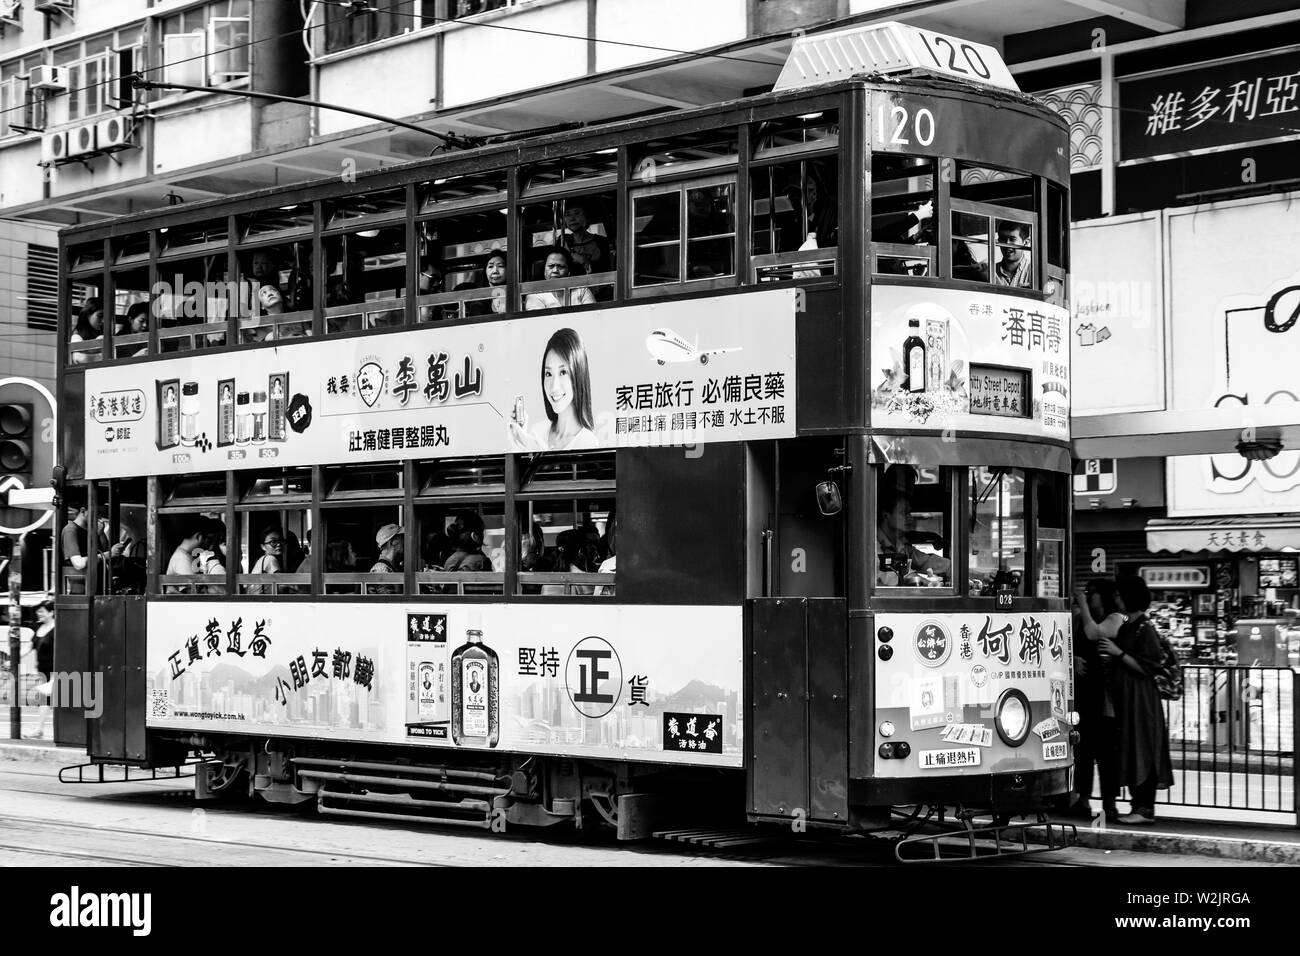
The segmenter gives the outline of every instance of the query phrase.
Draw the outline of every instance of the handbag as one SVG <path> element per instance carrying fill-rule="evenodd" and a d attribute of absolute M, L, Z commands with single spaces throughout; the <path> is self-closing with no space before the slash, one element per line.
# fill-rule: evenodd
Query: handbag
<path fill-rule="evenodd" d="M 1157 631 L 1156 636 L 1161 652 L 1161 659 L 1153 678 L 1159 695 L 1164 700 L 1180 700 L 1184 690 L 1184 682 L 1182 668 L 1168 640 Z"/>

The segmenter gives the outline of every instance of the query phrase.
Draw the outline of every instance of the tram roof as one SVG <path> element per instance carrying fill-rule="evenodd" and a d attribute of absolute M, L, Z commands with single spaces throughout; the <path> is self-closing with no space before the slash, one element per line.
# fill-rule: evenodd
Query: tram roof
<path fill-rule="evenodd" d="M 858 75 L 817 85 L 765 93 L 690 109 L 621 119 L 595 125 L 552 127 L 494 138 L 480 146 L 356 173 L 356 178 L 343 193 L 349 194 L 408 181 L 414 171 L 436 167 L 441 175 L 454 176 L 501 164 L 495 161 L 514 152 L 517 158 L 503 165 L 514 165 L 555 158 L 618 143 L 640 130 L 659 127 L 659 135 L 674 136 L 717 127 L 719 115 L 736 114 L 722 122 L 754 122 L 769 118 L 763 114 L 790 104 L 834 98 L 847 91 L 859 89 L 902 92 L 992 102 L 1004 108 L 1020 108 L 1068 132 L 1066 121 L 1035 97 L 1018 91 L 962 83 L 920 69 L 893 75 Z M 272 187 L 184 204 L 184 207 L 161 207 L 94 223 L 67 227 L 60 232 L 60 242 L 117 236 L 127 232 L 199 216 L 204 212 L 237 204 L 257 206 L 262 199 L 268 205 L 292 195 L 300 200 L 342 180 L 336 175 L 306 182 Z"/>

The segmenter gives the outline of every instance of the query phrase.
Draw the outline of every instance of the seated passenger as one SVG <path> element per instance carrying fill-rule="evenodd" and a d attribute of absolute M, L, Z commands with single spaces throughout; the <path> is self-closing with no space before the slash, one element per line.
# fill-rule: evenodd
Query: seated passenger
<path fill-rule="evenodd" d="M 993 284 L 1019 288 L 1030 288 L 1033 284 L 1031 255 L 1028 250 L 1030 229 L 1027 224 L 1011 221 L 999 220 L 997 226 L 997 240 L 1000 257 L 993 270 Z"/>
<path fill-rule="evenodd" d="M 250 570 L 250 574 L 259 575 L 282 573 L 286 570 L 285 536 L 281 528 L 277 525 L 269 528 L 264 532 L 261 543 L 262 553 Z M 265 594 L 274 592 L 274 585 L 251 584 L 246 586 L 245 593 L 252 594 Z"/>
<path fill-rule="evenodd" d="M 183 529 L 184 536 L 174 551 L 164 572 L 165 576 L 190 576 L 203 572 L 196 565 L 196 552 L 200 546 L 204 530 L 205 519 L 196 515 L 188 519 Z M 165 593 L 190 593 L 190 586 L 170 585 L 163 588 Z"/>
<path fill-rule="evenodd" d="M 568 251 L 558 246 L 549 251 L 545 259 L 544 280 L 557 280 L 569 277 L 572 273 L 572 261 Z M 524 298 L 524 306 L 526 310 L 548 309 L 565 307 L 565 290 L 554 290 L 527 294 Z M 590 290 L 582 286 L 567 289 L 567 306 L 576 306 L 594 304 L 595 298 Z"/>
<path fill-rule="evenodd" d="M 123 335 L 133 335 L 147 333 L 149 326 L 148 322 L 150 307 L 149 302 L 141 301 L 133 304 L 129 307 L 123 324 L 116 330 L 116 334 Z M 148 343 L 144 342 L 135 347 L 118 353 L 118 357 L 135 357 L 147 354 L 148 350 Z"/>
<path fill-rule="evenodd" d="M 952 561 L 940 555 L 922 551 L 912 543 L 911 537 L 915 529 L 910 497 L 903 493 L 889 495 L 882 481 L 881 501 L 877 522 L 877 546 L 878 556 L 877 585 L 893 587 L 904 586 L 947 586 L 950 582 Z"/>
<path fill-rule="evenodd" d="M 613 265 L 610 242 L 607 237 L 589 231 L 587 213 L 581 202 L 570 201 L 565 204 L 564 221 L 566 230 L 562 240 L 577 268 L 589 274 L 612 271 Z"/>
<path fill-rule="evenodd" d="M 505 251 L 493 250 L 489 255 L 484 266 L 484 271 L 487 287 L 492 289 L 492 297 L 488 299 L 477 299 L 467 303 L 466 314 L 472 316 L 480 316 L 494 314 L 502 314 L 506 312 L 507 257 Z"/>
<path fill-rule="evenodd" d="M 491 562 L 482 549 L 485 533 L 484 522 L 479 514 L 468 512 L 456 520 L 449 531 L 456 544 L 456 549 L 447 559 L 443 566 L 443 570 L 449 572 L 459 571 L 476 572 L 493 570 Z"/>
<path fill-rule="evenodd" d="M 390 523 L 382 527 L 376 534 L 376 543 L 380 550 L 378 558 L 368 571 L 373 574 L 400 574 L 403 569 L 404 543 L 404 529 L 399 525 Z M 402 585 L 380 584 L 369 585 L 366 594 L 402 594 Z"/>
<path fill-rule="evenodd" d="M 213 518 L 204 518 L 202 524 L 199 547 L 195 550 L 195 573 L 225 578 L 226 573 L 224 546 L 226 535 L 226 526 L 221 520 Z M 227 593 L 225 585 L 210 584 L 199 588 L 203 593 L 223 595 Z"/>
<path fill-rule="evenodd" d="M 91 342 L 100 339 L 103 334 L 103 308 L 101 300 L 92 296 L 78 312 L 69 341 L 73 343 Z M 72 352 L 71 361 L 76 364 L 83 364 L 93 360 L 94 350 Z"/>

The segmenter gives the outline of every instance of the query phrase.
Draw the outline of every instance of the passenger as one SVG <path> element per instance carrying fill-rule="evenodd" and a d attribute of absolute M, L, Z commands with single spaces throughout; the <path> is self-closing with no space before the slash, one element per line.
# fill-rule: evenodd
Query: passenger
<path fill-rule="evenodd" d="M 325 553 L 325 573 L 354 573 L 356 569 L 357 557 L 351 542 L 347 540 L 328 542 Z M 305 568 L 299 568 L 300 572 Z M 310 567 L 304 569 L 309 571 Z"/>
<path fill-rule="evenodd" d="M 607 237 L 590 231 L 586 210 L 583 204 L 577 201 L 568 201 L 565 205 L 564 215 L 565 231 L 562 240 L 576 267 L 589 274 L 612 271 L 613 265 L 610 242 Z"/>
<path fill-rule="evenodd" d="M 92 296 L 78 312 L 70 338 L 70 343 L 85 343 L 100 339 L 103 334 L 103 308 L 101 300 Z M 79 350 L 71 352 L 71 361 L 75 364 L 84 364 L 91 361 L 95 354 L 94 350 L 84 351 Z"/>
<path fill-rule="evenodd" d="M 466 315 L 479 316 L 494 314 L 504 314 L 507 310 L 506 296 L 507 268 L 508 261 L 505 251 L 493 250 L 489 255 L 484 266 L 486 286 L 492 290 L 491 298 L 477 299 L 467 303 Z"/>
<path fill-rule="evenodd" d="M 196 551 L 200 546 L 204 528 L 204 518 L 196 515 L 188 519 L 184 527 L 184 536 L 174 551 L 165 570 L 166 576 L 190 576 L 201 573 L 196 567 Z M 163 588 L 165 593 L 190 593 L 191 589 L 188 585 L 171 585 Z"/>
<path fill-rule="evenodd" d="M 1027 288 L 1033 285 L 1031 255 L 1028 250 L 1030 231 L 1028 224 L 1012 221 L 998 220 L 997 241 L 1001 259 L 994 266 L 994 284 L 1020 288 Z"/>
<path fill-rule="evenodd" d="M 457 545 L 456 550 L 447 558 L 442 570 L 449 572 L 459 571 L 478 572 L 493 570 L 491 562 L 482 549 L 485 533 L 484 523 L 481 516 L 472 512 L 467 512 L 454 523 L 451 530 Z"/>
<path fill-rule="evenodd" d="M 590 376 L 586 352 L 578 334 L 573 329 L 565 328 L 556 331 L 548 341 L 541 369 L 541 381 L 544 405 L 548 421 L 538 423 L 529 432 L 527 415 L 520 409 L 519 419 L 510 421 L 508 428 L 515 446 L 520 450 L 537 451 L 597 448 L 592 412 Z"/>
<path fill-rule="evenodd" d="M 816 163 L 809 163 L 801 192 L 796 183 L 786 193 L 793 207 L 797 210 L 802 206 L 806 216 L 806 238 L 800 249 L 830 248 L 838 245 L 838 203 L 835 188 L 830 179 L 834 171 L 832 166 L 828 171 Z"/>
<path fill-rule="evenodd" d="M 1129 788 L 1132 810 L 1115 821 L 1124 825 L 1150 825 L 1155 823 L 1155 797 L 1157 789 L 1169 789 L 1174 781 L 1164 712 L 1154 679 L 1164 657 L 1158 635 L 1146 612 L 1150 605 L 1150 591 L 1142 578 L 1132 575 L 1116 579 L 1120 610 L 1128 617 L 1114 640 L 1102 636 L 1099 642 L 1100 651 L 1107 656 L 1107 692 L 1115 715 L 1113 721 L 1118 785 Z"/>
<path fill-rule="evenodd" d="M 608 555 L 600 564 L 597 570 L 599 574 L 615 574 L 617 561 L 616 552 L 615 530 L 616 526 L 615 513 L 611 511 L 606 522 L 606 531 L 603 543 L 603 551 Z M 596 585 L 594 592 L 595 596 L 612 596 L 615 592 L 614 585 Z"/>
<path fill-rule="evenodd" d="M 88 512 L 84 506 L 77 506 L 73 518 L 64 525 L 61 534 L 62 561 L 78 571 L 84 571 L 88 562 Z"/>
<path fill-rule="evenodd" d="M 213 518 L 203 519 L 199 546 L 195 551 L 195 573 L 225 578 L 226 568 L 224 545 L 226 538 L 226 526 L 223 521 Z M 225 595 L 227 592 L 225 585 L 209 584 L 200 588 L 204 593 Z"/>
<path fill-rule="evenodd" d="M 382 527 L 376 534 L 376 543 L 380 550 L 378 558 L 369 570 L 373 574 L 397 574 L 403 571 L 404 541 L 404 529 L 399 525 L 390 523 Z M 401 585 L 375 584 L 368 587 L 367 594 L 397 594 L 402 593 Z"/>
<path fill-rule="evenodd" d="M 929 228 L 933 218 L 933 199 L 927 199 L 914 209 L 904 211 L 874 215 L 872 219 L 872 237 L 875 242 L 922 244 L 930 235 Z"/>
<path fill-rule="evenodd" d="M 133 304 L 129 307 L 126 316 L 119 333 L 123 335 L 135 335 L 147 333 L 149 328 L 148 322 L 150 307 L 148 302 L 141 301 Z M 142 342 L 136 348 L 117 353 L 119 357 L 136 357 L 146 355 L 148 351 L 148 342 Z"/>
<path fill-rule="evenodd" d="M 283 531 L 279 525 L 268 528 L 263 534 L 261 543 L 262 553 L 251 569 L 250 574 L 255 575 L 275 574 L 284 572 L 286 559 L 285 547 L 286 539 Z M 274 593 L 275 585 L 250 584 L 245 587 L 246 594 L 263 594 Z"/>
<path fill-rule="evenodd" d="M 550 281 L 563 279 L 571 276 L 573 269 L 571 256 L 563 247 L 555 247 L 547 253 L 544 270 L 544 279 Z M 560 308 L 565 306 L 565 289 L 532 293 L 524 296 L 524 306 L 526 310 Z M 583 285 L 567 288 L 567 303 L 569 307 L 594 304 L 595 299 L 591 291 Z"/>
<path fill-rule="evenodd" d="M 922 551 L 913 545 L 911 539 L 914 529 L 911 500 L 906 490 L 900 489 L 890 496 L 887 479 L 882 484 L 877 530 L 878 552 L 880 563 L 877 570 L 877 586 L 944 586 L 950 582 L 952 561 L 940 555 Z"/>

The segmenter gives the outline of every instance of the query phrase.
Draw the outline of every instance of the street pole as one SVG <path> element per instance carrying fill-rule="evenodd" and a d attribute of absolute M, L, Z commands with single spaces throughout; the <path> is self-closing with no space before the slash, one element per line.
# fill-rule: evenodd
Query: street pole
<path fill-rule="evenodd" d="M 25 532 L 12 535 L 12 551 L 9 566 L 9 645 L 12 698 L 10 712 L 10 738 L 20 739 L 22 735 L 22 711 L 20 700 L 21 607 L 22 575 L 22 554 Z"/>

